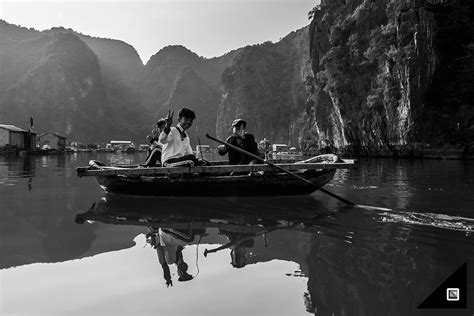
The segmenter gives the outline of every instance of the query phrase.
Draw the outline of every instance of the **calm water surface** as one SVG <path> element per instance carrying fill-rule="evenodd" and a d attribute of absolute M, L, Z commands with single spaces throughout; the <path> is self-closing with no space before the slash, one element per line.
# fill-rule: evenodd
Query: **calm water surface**
<path fill-rule="evenodd" d="M 469 271 L 468 290 L 474 304 L 474 162 L 451 161 L 361 160 L 356 170 L 340 170 L 326 188 L 359 204 L 372 205 L 392 210 L 349 208 L 319 192 L 303 197 L 248 198 L 141 198 L 104 194 L 93 178 L 77 178 L 74 167 L 86 165 L 91 158 L 110 163 L 140 163 L 144 155 L 90 154 L 72 154 L 55 156 L 12 158 L 0 157 L 0 315 L 309 315 L 473 315 L 473 309 L 454 311 L 416 310 L 417 306 L 447 277 L 467 260 Z"/>

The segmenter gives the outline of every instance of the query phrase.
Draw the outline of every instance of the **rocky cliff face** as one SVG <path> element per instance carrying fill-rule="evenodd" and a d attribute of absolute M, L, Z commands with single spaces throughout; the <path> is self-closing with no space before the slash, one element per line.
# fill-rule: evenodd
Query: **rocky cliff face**
<path fill-rule="evenodd" d="M 128 45 L 122 47 L 119 41 L 92 38 L 61 28 L 40 32 L 32 29 L 23 28 L 0 21 L 0 122 L 14 124 L 24 128 L 28 126 L 30 116 L 34 118 L 37 133 L 48 131 L 64 134 L 71 140 L 79 140 L 85 142 L 99 142 L 121 137 L 141 139 L 146 131 L 139 131 L 145 121 L 132 86 L 132 80 L 127 75 L 137 74 L 143 66 L 134 49 L 130 50 Z M 97 50 L 98 55 L 84 40 Z M 118 61 L 123 58 L 123 62 Z"/>
<path fill-rule="evenodd" d="M 41 32 L 44 34 L 72 33 L 76 35 L 94 52 L 98 59 L 102 74 L 107 80 L 120 81 L 128 85 L 132 84 L 144 66 L 137 52 L 134 47 L 122 41 L 113 39 L 101 38 L 94 37 L 75 32 L 71 29 L 67 29 L 62 27 L 54 27 L 54 28 Z"/>
<path fill-rule="evenodd" d="M 199 143 L 204 144 L 209 144 L 208 139 L 204 136 L 206 133 L 215 134 L 216 118 L 217 109 L 220 99 L 220 93 L 197 74 L 193 68 L 189 66 L 184 68 L 178 75 L 171 89 L 170 95 L 168 99 L 164 104 L 164 108 L 174 110 L 175 112 L 175 118 L 177 118 L 179 110 L 183 107 L 188 107 L 193 109 L 197 116 L 189 132 L 191 139 L 191 144 L 194 146 Z"/>
<path fill-rule="evenodd" d="M 193 108 L 197 113 L 198 119 L 190 134 L 195 145 L 199 136 L 205 144 L 204 132 L 215 134 L 217 110 L 221 95 L 221 74 L 238 53 L 238 49 L 219 57 L 208 59 L 200 57 L 182 46 L 170 46 L 162 49 L 144 66 L 134 48 L 122 41 L 92 37 L 59 27 L 41 32 L 33 29 L 28 29 L 0 21 L 0 121 L 26 128 L 31 115 L 35 120 L 35 131 L 40 132 L 51 131 L 65 134 L 69 139 L 87 142 L 100 142 L 121 138 L 142 142 L 157 118 L 165 114 L 168 108 L 178 110 L 183 107 Z M 52 115 L 58 120 L 51 120 Z"/>
<path fill-rule="evenodd" d="M 106 103 L 108 104 L 111 111 L 107 111 L 107 117 L 114 121 L 114 126 L 118 127 L 121 131 L 131 132 L 126 139 L 136 136 L 140 138 L 136 139 L 142 141 L 143 135 L 149 132 L 145 125 L 152 121 L 144 110 L 137 87 L 137 79 L 144 66 L 135 49 L 130 45 L 122 41 L 111 39 L 94 37 L 75 32 L 72 30 L 58 27 L 42 32 L 47 34 L 68 33 L 73 33 L 91 49 L 97 57 L 100 69 L 103 85 L 107 99 Z M 120 132 L 119 134 L 126 135 L 126 133 Z"/>
<path fill-rule="evenodd" d="M 240 50 L 232 51 L 222 56 L 208 59 L 199 56 L 193 52 L 182 46 L 178 45 L 174 46 L 168 46 L 162 49 L 150 59 L 143 69 L 138 80 L 141 87 L 141 91 L 145 104 L 149 107 L 155 109 L 161 107 L 168 98 L 172 87 L 177 77 L 185 67 L 189 67 L 193 69 L 199 77 L 205 80 L 208 85 L 216 90 L 220 90 L 221 86 L 221 76 L 225 68 L 229 66 Z"/>
<path fill-rule="evenodd" d="M 474 2 L 467 0 L 324 0 L 312 11 L 310 26 L 291 33 L 279 42 L 248 46 L 212 59 L 202 58 L 180 45 L 162 48 L 144 67 L 132 46 L 119 41 L 94 38 L 61 28 L 42 32 L 15 26 L 0 20 L 0 121 L 24 126 L 30 116 L 37 118 L 35 123 L 45 122 L 44 131 L 56 131 L 84 141 L 98 141 L 95 126 L 101 126 L 100 140 L 121 137 L 141 141 L 157 118 L 165 114 L 168 108 L 177 109 L 187 106 L 196 109 L 198 119 L 190 136 L 203 138 L 204 132 L 215 133 L 222 139 L 230 133 L 230 123 L 236 118 L 247 119 L 249 131 L 259 139 L 265 137 L 274 143 L 286 143 L 308 152 L 337 151 L 354 155 L 442 156 L 465 157 L 474 154 L 474 28 L 473 20 Z M 60 121 L 50 120 L 53 111 Z"/>
<path fill-rule="evenodd" d="M 260 139 L 265 137 L 275 143 L 280 142 L 292 144 L 296 142 L 296 134 L 299 129 L 296 122 L 302 112 L 304 112 L 309 91 L 306 82 L 311 76 L 312 72 L 309 60 L 308 26 L 290 34 L 275 44 L 269 42 L 259 45 L 245 47 L 235 58 L 231 66 L 226 69 L 222 75 L 223 89 L 223 97 L 219 106 L 217 121 L 217 135 L 221 138 L 225 138 L 229 134 L 231 122 L 236 118 L 244 118 L 247 122 L 247 130 Z"/>
<path fill-rule="evenodd" d="M 194 69 L 201 63 L 201 59 L 196 54 L 181 46 L 169 46 L 162 49 L 156 54 L 152 56 L 143 69 L 139 79 L 140 93 L 143 101 L 148 111 L 158 113 L 163 110 L 164 103 L 168 100 L 172 86 L 178 76 L 185 67 L 191 67 Z"/>
<path fill-rule="evenodd" d="M 49 130 L 65 132 L 69 136 L 76 128 L 80 129 L 87 128 L 87 121 L 102 116 L 105 97 L 103 90 L 97 58 L 87 46 L 74 35 L 65 33 L 52 36 L 46 36 L 38 39 L 34 46 L 34 53 L 42 52 L 38 62 L 23 75 L 20 80 L 5 90 L 2 100 L 2 120 L 24 126 L 30 116 L 34 117 L 39 127 Z M 85 116 L 82 120 L 76 116 Z"/>
<path fill-rule="evenodd" d="M 449 148 L 454 156 L 469 154 L 469 146 L 474 140 L 474 109 L 473 105 L 474 77 L 474 43 L 473 18 L 474 2 L 459 0 L 402 0 L 370 0 L 324 1 L 311 12 L 313 16 L 310 31 L 310 50 L 313 72 L 312 94 L 305 112 L 300 119 L 303 128 L 298 135 L 298 141 L 303 148 L 316 149 L 329 145 L 356 154 L 381 155 L 414 155 L 427 153 L 434 148 L 442 151 Z"/>
<path fill-rule="evenodd" d="M 156 117 L 165 115 L 168 109 L 178 110 L 183 107 L 188 107 L 194 109 L 198 118 L 195 125 L 190 133 L 193 139 L 192 144 L 197 144 L 198 135 L 204 145 L 208 140 L 204 137 L 205 133 L 215 134 L 217 109 L 221 96 L 221 76 L 225 68 L 230 64 L 238 54 L 239 50 L 233 51 L 219 57 L 208 59 L 201 57 L 184 47 L 179 46 L 169 46 L 162 49 L 150 59 L 141 72 L 137 81 L 142 102 L 147 112 Z"/>

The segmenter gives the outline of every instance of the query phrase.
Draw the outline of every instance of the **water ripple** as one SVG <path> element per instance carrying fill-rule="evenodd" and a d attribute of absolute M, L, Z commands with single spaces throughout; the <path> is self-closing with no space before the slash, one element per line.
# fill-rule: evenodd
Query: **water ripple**
<path fill-rule="evenodd" d="M 387 211 L 380 214 L 381 218 L 379 220 L 382 222 L 401 223 L 428 226 L 439 228 L 467 232 L 474 232 L 474 219 L 457 216 L 452 216 L 443 214 L 412 212 L 391 212 Z"/>

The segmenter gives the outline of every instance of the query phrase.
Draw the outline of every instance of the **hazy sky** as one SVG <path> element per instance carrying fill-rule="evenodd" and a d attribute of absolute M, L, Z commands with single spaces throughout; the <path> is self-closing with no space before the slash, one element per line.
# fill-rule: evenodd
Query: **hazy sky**
<path fill-rule="evenodd" d="M 42 30 L 57 26 L 63 26 L 93 36 L 120 39 L 134 46 L 144 63 L 161 48 L 168 45 L 181 44 L 202 56 L 209 57 L 219 56 L 233 49 L 270 40 L 274 42 L 291 32 L 308 24 L 307 14 L 319 0 L 188 0 L 120 1 L 106 0 L 98 1 L 82 0 L 44 1 L 0 0 L 0 18 L 10 23 Z"/>

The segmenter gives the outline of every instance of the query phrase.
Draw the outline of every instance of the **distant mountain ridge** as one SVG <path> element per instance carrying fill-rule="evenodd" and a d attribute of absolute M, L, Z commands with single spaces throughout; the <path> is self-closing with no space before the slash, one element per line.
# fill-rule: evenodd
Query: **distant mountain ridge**
<path fill-rule="evenodd" d="M 144 66 L 133 46 L 121 41 L 91 37 L 60 27 L 40 32 L 32 29 L 23 28 L 1 21 L 0 26 L 0 66 L 7 65 L 0 68 L 0 121 L 24 127 L 30 116 L 35 117 L 35 127 L 39 132 L 52 131 L 67 135 L 69 139 L 87 142 L 103 142 L 113 139 L 131 139 L 142 144 L 157 118 L 165 116 L 169 108 L 176 111 L 185 106 L 196 110 L 197 119 L 190 133 L 194 145 L 198 139 L 204 144 L 208 143 L 203 134 L 208 133 L 224 138 L 229 134 L 231 121 L 237 117 L 247 119 L 250 131 L 260 138 L 266 137 L 273 141 L 286 143 L 292 139 L 298 128 L 294 122 L 306 105 L 307 93 L 305 79 L 310 71 L 308 37 L 308 27 L 291 33 L 279 42 L 244 47 L 215 58 L 203 58 L 181 45 L 168 46 L 158 51 Z M 48 57 L 49 43 L 66 36 L 70 41 L 58 41 L 55 50 L 63 53 L 62 57 L 53 62 L 43 63 Z M 81 49 L 68 49 L 66 45 L 75 45 Z M 50 120 L 53 115 L 60 120 Z"/>
<path fill-rule="evenodd" d="M 198 116 L 190 132 L 194 146 L 199 138 L 204 144 L 206 132 L 225 138 L 230 132 L 230 124 L 236 118 L 244 118 L 248 124 L 247 128 L 258 140 L 265 137 L 273 143 L 285 143 L 311 153 L 329 150 L 349 155 L 422 156 L 433 148 L 442 156 L 469 157 L 474 156 L 474 108 L 472 103 L 474 87 L 474 44 L 473 2 L 466 0 L 428 1 L 350 0 L 341 2 L 324 0 L 310 12 L 311 24 L 289 34 L 276 43 L 268 42 L 241 48 L 215 58 L 203 58 L 181 45 L 168 46 L 158 51 L 144 66 L 133 47 L 121 41 L 95 38 L 62 28 L 56 28 L 41 32 L 16 26 L 0 20 L 0 123 L 15 124 L 24 128 L 32 115 L 38 132 L 59 132 L 74 140 L 86 142 L 103 142 L 113 139 L 129 139 L 142 143 L 157 119 L 166 115 L 168 109 L 193 108 Z"/>
<path fill-rule="evenodd" d="M 39 31 L 17 26 L 0 20 L 0 121 L 25 127 L 31 116 L 35 118 L 35 129 L 41 132 L 54 131 L 67 135 L 71 139 L 86 142 L 104 142 L 111 139 L 123 138 L 143 142 L 154 121 L 165 112 L 168 107 L 175 109 L 185 106 L 195 108 L 202 121 L 196 121 L 195 128 L 199 129 L 199 125 L 208 127 L 207 131 L 214 134 L 216 123 L 216 110 L 220 100 L 220 75 L 238 52 L 234 51 L 223 56 L 209 59 L 203 58 L 181 46 L 168 46 L 159 51 L 144 66 L 133 46 L 121 41 L 93 37 L 60 27 Z M 63 56 L 48 62 L 52 43 L 56 43 L 55 49 Z M 83 98 L 92 90 L 94 97 Z M 55 121 L 49 119 L 53 115 L 62 119 Z M 88 91 L 84 89 L 83 82 L 89 83 Z M 77 49 L 68 49 L 68 44 Z M 64 41 L 65 35 L 70 41 Z M 91 70 L 88 74 L 82 70 Z"/>
<path fill-rule="evenodd" d="M 136 74 L 143 67 L 136 51 L 123 42 L 112 40 L 99 40 L 62 28 L 56 28 L 41 32 L 12 25 L 1 20 L 0 25 L 0 120 L 24 127 L 30 116 L 35 118 L 35 129 L 39 132 L 51 131 L 62 133 L 75 140 L 86 142 L 95 142 L 106 141 L 113 135 L 118 137 L 137 138 L 141 135 L 128 120 L 113 108 L 127 107 L 126 102 L 134 99 L 128 95 L 133 81 L 126 79 L 126 74 L 134 71 L 128 67 L 124 67 L 117 58 L 109 57 L 120 53 L 120 47 L 132 52 L 131 59 L 135 58 Z M 131 108 L 128 114 L 132 114 L 140 120 L 143 112 L 138 108 Z M 103 129 L 97 130 L 96 126 L 103 126 Z M 111 42 L 116 46 L 109 48 Z M 117 104 L 114 100 L 120 100 Z"/>
<path fill-rule="evenodd" d="M 197 77 L 205 81 L 208 86 L 206 89 L 212 89 L 216 93 L 220 94 L 221 86 L 221 76 L 224 69 L 230 65 L 240 50 L 236 50 L 228 53 L 222 56 L 209 59 L 201 57 L 183 46 L 179 45 L 174 45 L 165 47 L 155 54 L 150 59 L 144 67 L 137 81 L 140 86 L 139 90 L 145 108 L 151 112 L 158 114 L 163 113 L 168 109 L 166 103 L 170 97 L 173 89 L 173 85 L 184 69 L 189 67 L 193 69 Z M 187 99 L 191 103 L 181 105 L 192 107 L 192 95 Z M 217 105 L 209 107 L 217 109 Z M 198 100 L 200 95 L 195 95 Z"/>

